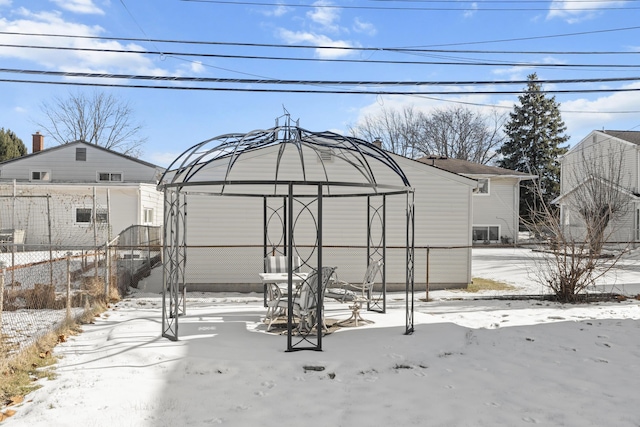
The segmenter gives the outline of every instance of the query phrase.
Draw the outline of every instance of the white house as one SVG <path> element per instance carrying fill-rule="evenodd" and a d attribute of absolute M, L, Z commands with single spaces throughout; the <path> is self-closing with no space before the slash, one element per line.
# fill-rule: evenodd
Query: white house
<path fill-rule="evenodd" d="M 189 290 L 209 291 L 220 290 L 254 291 L 263 290 L 258 275 L 263 269 L 263 199 L 254 197 L 225 197 L 193 194 L 187 196 L 188 211 L 186 224 L 187 258 L 185 281 Z M 417 291 L 424 290 L 427 280 L 431 289 L 465 287 L 471 282 L 472 195 L 477 183 L 473 179 L 400 156 L 391 155 L 407 176 L 414 190 L 415 234 L 415 285 Z M 337 266 L 340 280 L 361 281 L 367 264 L 362 262 L 366 256 L 367 198 L 336 197 L 323 200 L 323 258 L 325 265 Z M 386 259 L 387 288 L 391 290 L 404 289 L 406 269 L 405 255 L 406 195 L 387 196 L 386 223 L 387 254 Z M 273 163 L 268 163 L 269 153 L 279 147 L 269 147 L 253 150 L 250 155 L 252 163 L 251 173 L 258 178 L 273 174 Z M 313 247 L 313 236 L 295 235 L 295 241 L 302 246 Z M 294 221 L 307 221 L 306 216 L 294 214 Z M 339 177 L 345 182 L 352 178 L 345 173 Z M 304 206 L 296 206 L 296 212 L 304 212 Z"/>
<path fill-rule="evenodd" d="M 615 222 L 610 224 L 607 233 L 607 241 L 626 242 L 640 242 L 640 131 L 595 130 L 572 147 L 561 159 L 561 195 L 553 202 L 560 205 L 562 224 L 566 231 L 577 237 L 585 232 L 581 218 L 572 200 L 572 196 L 585 197 L 580 192 L 594 180 L 598 180 L 600 185 L 608 186 L 614 191 L 628 199 L 625 214 Z"/>
<path fill-rule="evenodd" d="M 428 156 L 418 160 L 434 167 L 471 178 L 477 180 L 477 188 L 473 196 L 473 213 L 472 240 L 474 244 L 483 243 L 517 243 L 519 224 L 519 215 L 520 183 L 524 180 L 536 179 L 536 177 L 522 172 L 480 164 L 463 160 L 437 156 Z"/>
<path fill-rule="evenodd" d="M 33 137 L 33 149 L 31 154 L 0 163 L 0 230 L 24 230 L 23 246 L 53 245 L 58 246 L 91 246 L 103 244 L 131 225 L 163 225 L 163 194 L 155 187 L 164 169 L 150 163 L 89 143 L 78 141 L 44 149 L 43 135 L 36 133 Z"/>

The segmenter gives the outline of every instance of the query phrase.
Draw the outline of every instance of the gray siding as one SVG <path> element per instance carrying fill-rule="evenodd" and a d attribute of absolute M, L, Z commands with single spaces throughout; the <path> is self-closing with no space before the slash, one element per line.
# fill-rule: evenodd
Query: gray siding
<path fill-rule="evenodd" d="M 4 163 L 0 165 L 0 179 L 5 180 L 31 181 L 31 172 L 50 172 L 50 183 L 98 182 L 97 173 L 101 172 L 122 174 L 123 183 L 140 182 L 155 183 L 159 176 L 157 168 L 87 144 L 72 143 L 46 150 Z M 76 148 L 86 148 L 86 161 L 76 161 Z"/>

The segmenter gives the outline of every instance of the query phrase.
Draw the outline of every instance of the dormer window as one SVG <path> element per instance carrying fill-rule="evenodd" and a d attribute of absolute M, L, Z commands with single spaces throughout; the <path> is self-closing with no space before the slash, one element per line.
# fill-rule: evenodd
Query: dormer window
<path fill-rule="evenodd" d="M 122 177 L 122 173 L 118 172 L 98 172 L 98 181 L 101 182 L 121 182 L 123 181 Z"/>

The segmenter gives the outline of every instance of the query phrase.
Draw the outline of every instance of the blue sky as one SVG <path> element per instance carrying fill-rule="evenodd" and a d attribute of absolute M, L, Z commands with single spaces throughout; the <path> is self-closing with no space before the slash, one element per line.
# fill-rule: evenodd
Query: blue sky
<path fill-rule="evenodd" d="M 517 94 L 471 93 L 522 90 L 527 84 L 502 84 L 526 79 L 526 75 L 536 72 L 540 80 L 632 78 L 628 81 L 543 84 L 546 90 L 640 89 L 640 1 L 553 1 L 519 0 L 481 1 L 287 0 L 239 1 L 121 0 L 0 0 L 0 69 L 0 79 L 152 85 L 175 87 L 216 87 L 230 90 L 189 90 L 111 87 L 99 89 L 132 104 L 134 120 L 143 124 L 142 135 L 148 137 L 142 159 L 164 166 L 193 144 L 219 135 L 268 128 L 286 111 L 306 130 L 346 132 L 365 115 L 376 114 L 382 108 L 401 108 L 407 104 L 424 111 L 460 105 L 475 109 L 509 112 L 517 101 Z M 594 129 L 640 130 L 640 93 L 633 91 L 556 94 L 573 145 Z M 31 136 L 43 120 L 42 103 L 75 91 L 92 91 L 91 87 L 28 83 L 0 82 L 0 127 L 14 131 L 31 150 Z M 97 79 L 18 74 L 5 69 L 157 76 L 325 81 L 321 84 L 200 83 L 118 79 Z M 440 86 L 338 86 L 327 83 L 337 81 L 450 82 Z M 362 94 L 336 94 L 253 92 L 248 89 L 339 90 L 369 92 Z M 9 47 L 5 45 L 89 48 L 152 53 L 103 52 Z M 444 91 L 448 94 L 383 95 L 370 92 L 386 91 Z M 88 38 L 35 37 L 35 33 L 94 37 Z M 304 60 L 249 59 L 238 56 L 296 58 Z M 167 43 L 163 40 L 212 42 L 216 44 Z M 422 51 L 392 51 L 391 48 L 414 48 Z M 495 82 L 479 86 L 470 82 Z"/>

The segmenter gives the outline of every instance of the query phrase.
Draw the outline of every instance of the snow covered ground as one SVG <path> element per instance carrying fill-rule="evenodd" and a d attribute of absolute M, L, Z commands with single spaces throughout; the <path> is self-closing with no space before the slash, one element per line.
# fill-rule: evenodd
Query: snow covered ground
<path fill-rule="evenodd" d="M 42 388 L 29 395 L 4 424 L 8 426 L 226 426 L 532 426 L 640 426 L 638 376 L 640 369 L 640 300 L 630 298 L 622 302 L 564 305 L 534 300 L 473 299 L 479 295 L 445 291 L 430 292 L 431 302 L 416 301 L 415 334 L 404 336 L 404 294 L 390 295 L 387 314 L 367 313 L 362 315 L 376 323 L 355 328 L 344 328 L 323 338 L 323 352 L 306 351 L 286 353 L 286 336 L 266 333 L 261 294 L 189 294 L 186 318 L 180 318 L 180 341 L 172 342 L 160 337 L 161 317 L 160 270 L 156 268 L 135 293 L 112 308 L 77 336 L 56 347 L 58 378 L 42 382 Z M 504 280 L 518 287 L 513 293 L 540 294 L 544 292 L 527 274 L 535 266 L 527 249 L 474 249 L 473 276 Z M 601 286 L 604 291 L 612 286 L 630 296 L 640 294 L 640 274 L 633 254 Z M 347 318 L 348 308 L 333 302 L 327 304 L 327 317 Z"/>

